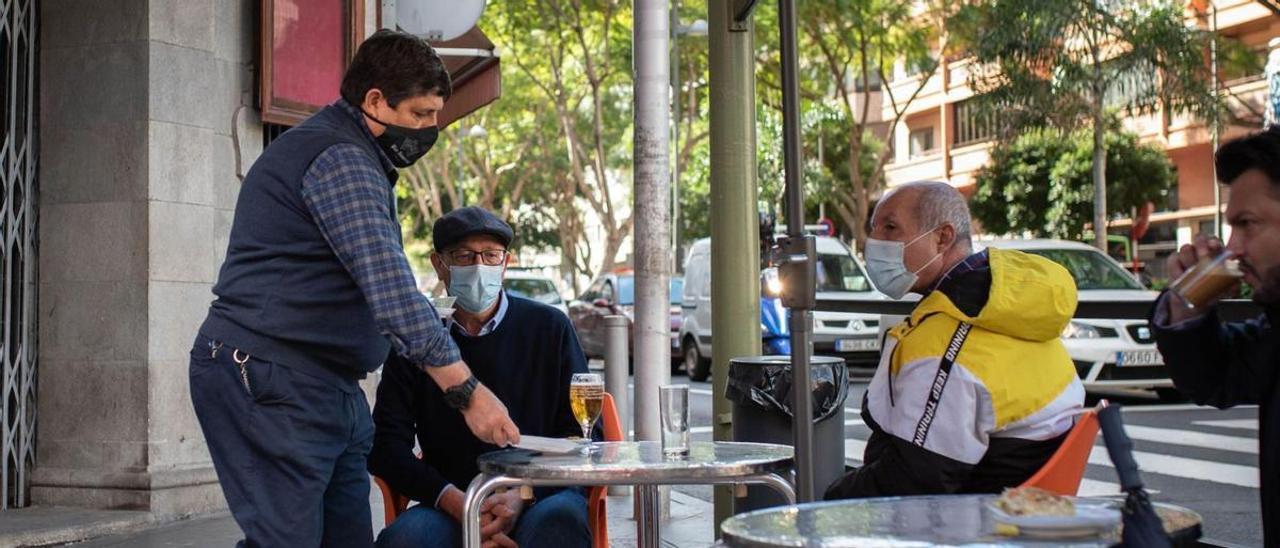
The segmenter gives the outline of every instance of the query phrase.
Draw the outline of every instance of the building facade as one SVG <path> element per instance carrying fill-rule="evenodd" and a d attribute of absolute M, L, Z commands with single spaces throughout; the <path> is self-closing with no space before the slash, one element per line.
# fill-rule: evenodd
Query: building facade
<path fill-rule="evenodd" d="M 211 289 L 225 252 L 240 182 L 267 142 L 286 128 L 262 122 L 264 58 L 260 37 L 264 25 L 309 36 L 309 10 L 326 9 L 343 18 L 352 45 L 377 29 L 380 1 L 361 0 L 0 0 L 0 52 L 3 56 L 2 100 L 0 255 L 4 283 L 0 301 L 0 507 L 6 509 L 34 504 L 151 511 L 161 517 L 210 511 L 225 506 L 188 394 L 188 359 L 192 341 L 212 299 Z M 497 97 L 499 80 L 493 45 L 474 28 L 455 45 L 437 44 L 455 79 L 455 94 L 444 117 L 457 118 Z M 337 81 L 317 92 L 327 102 L 338 98 Z M 338 77 L 347 59 L 338 58 Z"/>
<path fill-rule="evenodd" d="M 971 103 L 973 92 L 969 86 L 970 59 L 943 59 L 892 136 L 894 156 L 885 173 L 888 187 L 919 180 L 945 180 L 971 196 L 975 189 L 975 175 L 990 159 L 994 126 L 977 115 Z M 1150 273 L 1159 277 L 1160 259 L 1197 234 L 1214 230 L 1214 185 L 1212 131 L 1203 122 L 1161 111 L 1147 115 L 1126 117 L 1125 128 L 1138 134 L 1142 141 L 1163 148 L 1178 171 L 1178 184 L 1168 203 L 1157 204 L 1147 234 L 1140 242 L 1137 257 L 1148 265 Z M 1266 4 L 1253 0 L 1206 0 L 1188 4 L 1187 23 L 1211 31 L 1215 26 L 1213 12 L 1216 8 L 1216 33 L 1242 42 L 1261 58 L 1265 58 L 1268 41 L 1280 35 L 1280 16 Z M 1232 112 L 1245 123 L 1221 128 L 1222 141 L 1259 129 L 1266 106 L 1267 86 L 1261 70 L 1248 74 L 1221 73 L 1225 85 L 1221 92 Z M 919 86 L 921 75 L 911 75 L 899 65 L 890 85 L 896 94 L 909 94 Z M 1133 219 L 1115 219 L 1108 227 L 1112 234 L 1128 234 Z"/>

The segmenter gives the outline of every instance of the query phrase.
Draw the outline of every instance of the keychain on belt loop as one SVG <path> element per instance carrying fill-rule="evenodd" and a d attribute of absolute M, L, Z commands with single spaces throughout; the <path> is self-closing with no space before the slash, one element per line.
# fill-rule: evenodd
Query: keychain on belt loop
<path fill-rule="evenodd" d="M 252 397 L 252 392 L 247 375 L 246 363 L 251 357 L 249 353 L 244 353 L 242 359 L 241 352 L 238 348 L 233 351 L 233 360 L 238 366 L 243 384 L 247 393 Z"/>

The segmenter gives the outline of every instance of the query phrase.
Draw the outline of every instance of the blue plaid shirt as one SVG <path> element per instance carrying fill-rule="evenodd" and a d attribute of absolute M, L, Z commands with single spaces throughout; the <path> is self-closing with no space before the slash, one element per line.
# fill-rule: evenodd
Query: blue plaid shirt
<path fill-rule="evenodd" d="M 395 182 L 388 183 L 388 174 L 396 172 L 392 163 L 381 151 L 376 163 L 355 144 L 338 144 L 330 147 L 315 158 L 305 174 L 302 184 L 303 199 L 333 251 L 349 272 L 363 293 L 382 333 L 389 338 L 396 352 L 412 363 L 424 368 L 449 365 L 461 360 L 459 350 L 427 297 L 420 292 L 403 250 L 393 191 Z M 362 113 L 343 99 L 334 104 L 356 119 L 368 139 L 375 140 L 364 121 Z"/>

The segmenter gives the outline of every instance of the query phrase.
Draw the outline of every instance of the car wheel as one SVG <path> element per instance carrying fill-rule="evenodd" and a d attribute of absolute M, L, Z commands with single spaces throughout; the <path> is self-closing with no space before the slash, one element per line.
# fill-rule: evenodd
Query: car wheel
<path fill-rule="evenodd" d="M 687 372 L 689 379 L 696 382 L 704 382 L 710 377 L 710 360 L 702 357 L 695 342 L 690 338 L 685 338 L 683 351 L 685 368 Z"/>

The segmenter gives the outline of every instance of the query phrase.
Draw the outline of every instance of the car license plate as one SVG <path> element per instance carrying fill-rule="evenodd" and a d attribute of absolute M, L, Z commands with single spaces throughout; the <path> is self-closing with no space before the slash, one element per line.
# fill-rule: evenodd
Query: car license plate
<path fill-rule="evenodd" d="M 1158 350 L 1142 350 L 1138 351 L 1127 351 L 1117 352 L 1116 361 L 1117 366 L 1149 366 L 1164 365 L 1164 361 L 1162 356 Z"/>
<path fill-rule="evenodd" d="M 875 338 L 864 338 L 862 339 L 843 339 L 835 341 L 835 348 L 837 352 L 876 351 L 880 349 L 880 341 Z"/>

